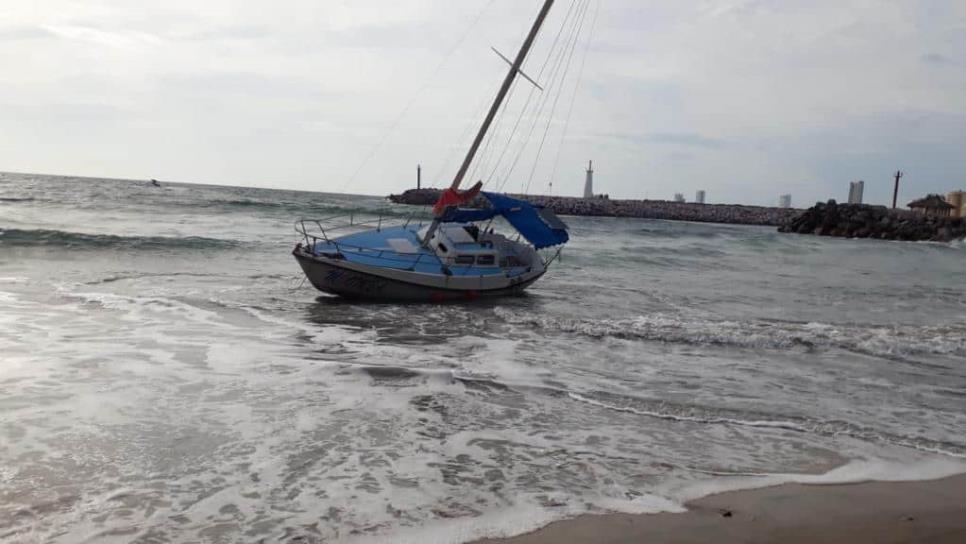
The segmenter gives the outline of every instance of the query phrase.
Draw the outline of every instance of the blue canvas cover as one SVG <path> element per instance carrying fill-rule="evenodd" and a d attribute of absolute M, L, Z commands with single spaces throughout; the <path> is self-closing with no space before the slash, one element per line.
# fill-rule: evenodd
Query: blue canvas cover
<path fill-rule="evenodd" d="M 499 212 L 491 208 L 483 209 L 470 209 L 451 207 L 446 209 L 439 219 L 441 223 L 465 223 L 483 221 L 488 220 L 500 214 Z"/>
<path fill-rule="evenodd" d="M 526 201 L 495 193 L 482 193 L 492 206 L 487 209 L 475 210 L 451 208 L 446 211 L 440 219 L 443 222 L 472 222 L 488 220 L 498 215 L 502 216 L 526 239 L 538 249 L 542 249 L 567 243 L 569 239 L 566 225 L 551 211 L 543 207 L 536 206 Z"/>

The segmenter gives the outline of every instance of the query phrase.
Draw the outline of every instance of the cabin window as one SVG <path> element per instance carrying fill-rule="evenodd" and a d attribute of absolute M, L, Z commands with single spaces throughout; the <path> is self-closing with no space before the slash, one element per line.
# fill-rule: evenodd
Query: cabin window
<path fill-rule="evenodd" d="M 527 265 L 515 255 L 507 255 L 501 262 L 501 267 L 506 268 L 521 267 Z"/>
<path fill-rule="evenodd" d="M 462 228 L 472 237 L 474 241 L 478 241 L 479 237 L 480 231 L 479 227 L 471 224 L 472 225 L 467 225 Z"/>
<path fill-rule="evenodd" d="M 479 265 L 488 266 L 494 265 L 495 261 L 495 255 L 481 255 L 477 257 L 476 263 Z"/>
<path fill-rule="evenodd" d="M 458 265 L 472 265 L 474 262 L 474 256 L 470 255 L 458 255 L 455 259 L 455 263 Z"/>
<path fill-rule="evenodd" d="M 443 252 L 444 253 L 448 253 L 448 249 L 446 245 L 442 243 L 439 243 L 438 246 L 439 250 Z"/>

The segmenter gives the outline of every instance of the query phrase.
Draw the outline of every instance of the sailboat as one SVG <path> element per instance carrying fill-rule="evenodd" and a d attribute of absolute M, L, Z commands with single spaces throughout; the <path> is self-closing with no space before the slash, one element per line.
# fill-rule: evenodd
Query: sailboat
<path fill-rule="evenodd" d="M 482 191 L 482 182 L 463 192 L 460 188 L 494 120 L 518 75 L 522 75 L 522 67 L 555 1 L 545 1 L 450 187 L 444 191 L 433 209 L 433 218 L 430 224 L 383 226 L 380 221 L 376 228 L 333 237 L 336 230 L 320 221 L 299 220 L 295 228 L 303 237 L 292 252 L 311 284 L 320 291 L 348 298 L 376 300 L 416 301 L 463 300 L 520 294 L 545 274 L 549 266 L 559 255 L 561 247 L 569 241 L 568 227 L 550 210 L 504 194 Z M 498 233 L 492 225 L 500 217 L 517 232 L 517 236 Z M 539 251 L 557 248 L 556 252 L 545 257 Z"/>

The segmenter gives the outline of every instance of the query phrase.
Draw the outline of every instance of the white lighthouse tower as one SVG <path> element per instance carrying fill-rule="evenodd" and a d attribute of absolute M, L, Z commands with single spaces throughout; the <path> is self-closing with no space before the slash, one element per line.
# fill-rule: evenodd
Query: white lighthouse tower
<path fill-rule="evenodd" d="M 594 198 L 593 183 L 593 176 L 594 172 L 593 167 L 593 163 L 594 162 L 590 161 L 589 166 L 587 172 L 583 198 L 590 199 Z"/>

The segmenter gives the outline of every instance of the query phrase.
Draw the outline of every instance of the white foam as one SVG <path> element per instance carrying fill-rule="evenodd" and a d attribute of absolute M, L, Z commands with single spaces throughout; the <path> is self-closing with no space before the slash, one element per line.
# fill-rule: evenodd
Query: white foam
<path fill-rule="evenodd" d="M 506 538 L 534 531 L 554 522 L 587 514 L 609 514 L 616 513 L 633 514 L 682 513 L 687 511 L 686 503 L 708 496 L 721 493 L 764 488 L 793 483 L 812 485 L 834 485 L 874 481 L 895 482 L 933 480 L 966 473 L 966 463 L 944 459 L 928 459 L 914 464 L 876 460 L 854 461 L 823 474 L 770 474 L 745 477 L 723 477 L 700 481 L 657 486 L 654 492 L 628 500 L 601 498 L 587 504 L 563 498 L 558 507 L 550 508 L 537 505 L 520 494 L 515 497 L 520 503 L 508 508 L 490 511 L 476 517 L 465 519 L 438 520 L 421 527 L 408 527 L 391 531 L 392 542 L 403 544 L 430 542 L 441 544 L 460 544 L 484 538 Z M 378 534 L 351 538 L 341 541 L 351 544 L 367 544 L 386 541 L 390 534 Z"/>
<path fill-rule="evenodd" d="M 580 334 L 595 338 L 618 337 L 661 342 L 700 345 L 721 345 L 755 349 L 787 349 L 796 347 L 852 350 L 879 356 L 894 356 L 926 354 L 947 355 L 966 355 L 966 330 L 955 326 L 854 326 L 836 325 L 813 322 L 807 323 L 715 320 L 699 317 L 656 313 L 625 318 L 607 319 L 571 319 L 528 313 L 517 313 L 497 307 L 496 313 L 510 323 L 527 325 L 547 330 Z"/>
<path fill-rule="evenodd" d="M 703 417 L 682 415 L 618 406 L 591 399 L 574 392 L 568 392 L 568 396 L 575 400 L 605 409 L 636 414 L 644 416 L 678 421 L 711 424 L 729 424 L 753 427 L 787 429 L 802 432 L 809 431 L 806 427 L 798 423 L 790 421 L 742 420 L 733 418 L 715 417 Z"/>
<path fill-rule="evenodd" d="M 677 486 L 673 484 L 663 488 L 664 492 L 685 503 L 710 495 L 733 491 L 757 489 L 793 483 L 811 485 L 837 485 L 876 481 L 885 482 L 903 482 L 935 480 L 966 473 L 966 461 L 957 459 L 929 457 L 922 458 L 915 462 L 876 459 L 854 460 L 823 474 L 772 474 L 747 477 L 725 477 Z"/>

